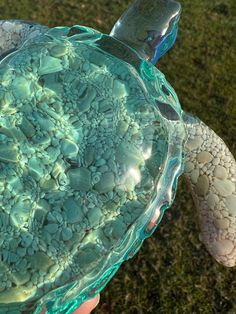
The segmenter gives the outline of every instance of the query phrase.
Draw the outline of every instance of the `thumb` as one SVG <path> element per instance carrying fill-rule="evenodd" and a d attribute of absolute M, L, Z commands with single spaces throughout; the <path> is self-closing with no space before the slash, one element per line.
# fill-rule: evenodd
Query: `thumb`
<path fill-rule="evenodd" d="M 90 299 L 84 302 L 78 309 L 73 312 L 73 314 L 90 314 L 93 309 L 98 305 L 100 298 L 100 294 L 98 294 L 92 299 Z"/>

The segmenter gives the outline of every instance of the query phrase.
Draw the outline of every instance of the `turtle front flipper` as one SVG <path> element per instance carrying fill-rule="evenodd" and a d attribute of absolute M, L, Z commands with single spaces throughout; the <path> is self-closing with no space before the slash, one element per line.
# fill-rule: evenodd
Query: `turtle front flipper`
<path fill-rule="evenodd" d="M 141 57 L 155 64 L 173 45 L 176 39 L 178 27 L 178 22 L 181 10 L 181 5 L 177 1 L 171 0 L 135 0 L 134 2 L 115 24 L 110 34 L 113 37 L 121 41 L 138 52 Z"/>
<path fill-rule="evenodd" d="M 201 232 L 200 239 L 205 245 L 210 254 L 220 263 L 226 266 L 231 267 L 236 265 L 236 163 L 233 156 L 221 138 L 212 130 L 199 120 L 189 115 L 185 115 L 185 121 L 188 134 L 188 139 L 185 148 L 186 157 L 185 172 L 185 176 L 189 185 L 196 206 L 198 211 Z"/>
<path fill-rule="evenodd" d="M 0 60 L 10 53 L 18 49 L 26 40 L 35 38 L 37 36 L 47 31 L 48 27 L 44 26 L 31 22 L 20 20 L 0 20 Z"/>

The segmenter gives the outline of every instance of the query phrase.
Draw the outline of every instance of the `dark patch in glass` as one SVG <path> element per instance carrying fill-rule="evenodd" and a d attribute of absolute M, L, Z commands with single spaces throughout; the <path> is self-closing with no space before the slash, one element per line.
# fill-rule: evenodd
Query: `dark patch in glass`
<path fill-rule="evenodd" d="M 102 35 L 104 36 L 96 42 L 99 48 L 116 57 L 130 64 L 135 67 L 135 68 L 139 73 L 141 61 L 136 52 L 121 42 L 113 38 L 106 35 Z"/>
<path fill-rule="evenodd" d="M 0 61 L 13 52 L 17 51 L 19 49 L 15 48 L 11 48 L 13 49 L 10 49 L 6 51 L 2 54 L 0 56 Z"/>
<path fill-rule="evenodd" d="M 43 87 L 45 82 L 45 79 L 42 77 L 40 77 L 38 81 L 39 85 Z"/>
<path fill-rule="evenodd" d="M 164 103 L 157 101 L 157 105 L 159 109 L 163 116 L 169 120 L 179 120 L 179 116 L 178 114 L 169 104 L 165 103 Z"/>
<path fill-rule="evenodd" d="M 170 94 L 169 90 L 164 86 L 166 85 L 162 85 L 162 90 L 168 97 Z"/>
<path fill-rule="evenodd" d="M 69 159 L 71 158 L 67 158 L 65 159 L 67 163 L 72 167 L 70 168 L 78 168 L 79 166 L 78 162 L 75 160 Z"/>
<path fill-rule="evenodd" d="M 71 37 L 71 36 L 79 34 L 86 33 L 86 30 L 81 29 L 78 27 L 71 27 L 67 35 L 67 37 Z"/>

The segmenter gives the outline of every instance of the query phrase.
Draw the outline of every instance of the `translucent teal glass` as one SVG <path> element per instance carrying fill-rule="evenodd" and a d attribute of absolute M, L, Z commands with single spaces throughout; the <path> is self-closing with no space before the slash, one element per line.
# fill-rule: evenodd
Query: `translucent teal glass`
<path fill-rule="evenodd" d="M 165 79 L 164 75 L 150 63 L 140 58 L 135 51 L 113 38 L 86 27 L 54 27 L 43 35 L 26 42 L 21 48 L 4 57 L 0 63 L 0 224 L 0 312 L 15 314 L 27 311 L 38 314 L 45 306 L 48 313 L 71 313 L 83 302 L 102 290 L 124 261 L 132 257 L 139 249 L 144 239 L 151 235 L 160 221 L 164 212 L 171 204 L 175 195 L 177 180 L 182 171 L 182 151 L 185 132 L 182 120 L 182 111 L 175 92 Z"/>

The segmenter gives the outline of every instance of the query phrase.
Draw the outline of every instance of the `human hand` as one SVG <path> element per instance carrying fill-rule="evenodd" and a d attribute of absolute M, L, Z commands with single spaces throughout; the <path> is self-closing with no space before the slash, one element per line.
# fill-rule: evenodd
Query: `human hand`
<path fill-rule="evenodd" d="M 92 299 L 90 299 L 83 303 L 77 310 L 72 313 L 74 314 L 90 314 L 93 309 L 98 305 L 100 298 L 100 294 L 98 294 Z"/>
<path fill-rule="evenodd" d="M 78 309 L 73 312 L 73 314 L 90 314 L 93 309 L 98 305 L 100 298 L 100 294 L 98 294 L 93 298 L 88 300 L 81 305 Z M 45 314 L 46 312 L 46 308 L 40 313 L 41 314 Z"/>

